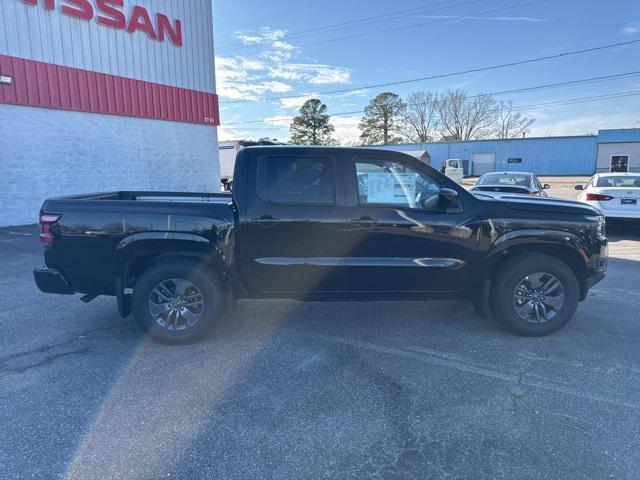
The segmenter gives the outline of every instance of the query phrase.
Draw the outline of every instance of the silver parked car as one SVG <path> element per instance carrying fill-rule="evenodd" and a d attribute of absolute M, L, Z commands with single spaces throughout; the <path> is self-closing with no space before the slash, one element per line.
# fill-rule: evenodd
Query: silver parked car
<path fill-rule="evenodd" d="M 550 184 L 541 184 L 539 180 L 535 174 L 528 172 L 519 172 L 512 171 L 508 172 L 493 172 L 482 175 L 470 191 L 479 193 L 500 195 L 505 194 L 516 194 L 542 196 L 547 196 L 545 190 L 550 188 Z"/>

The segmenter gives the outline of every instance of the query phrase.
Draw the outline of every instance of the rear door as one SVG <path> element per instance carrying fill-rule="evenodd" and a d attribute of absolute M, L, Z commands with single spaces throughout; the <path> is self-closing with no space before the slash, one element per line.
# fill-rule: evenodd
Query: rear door
<path fill-rule="evenodd" d="M 246 219 L 242 222 L 240 245 L 245 282 L 254 293 L 281 294 L 341 291 L 347 289 L 347 280 L 343 260 L 346 236 L 344 207 L 337 206 L 344 193 L 336 179 L 336 157 L 326 151 L 319 151 L 291 149 L 291 153 L 283 153 L 283 149 L 277 149 L 274 154 L 257 155 L 249 160 Z"/>
<path fill-rule="evenodd" d="M 345 184 L 346 202 L 352 205 L 347 214 L 347 253 L 344 261 L 348 265 L 350 289 L 354 291 L 384 293 L 439 292 L 455 292 L 463 289 L 472 275 L 474 256 L 477 244 L 473 228 L 467 224 L 476 213 L 467 193 L 460 191 L 456 204 L 447 204 L 440 194 L 445 179 L 436 180 L 437 173 L 404 156 L 394 156 L 373 152 L 369 154 L 360 153 L 346 163 Z"/>

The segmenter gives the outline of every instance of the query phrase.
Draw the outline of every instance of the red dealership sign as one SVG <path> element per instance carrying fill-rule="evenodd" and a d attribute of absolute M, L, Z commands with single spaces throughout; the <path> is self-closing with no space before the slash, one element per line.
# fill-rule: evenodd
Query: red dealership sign
<path fill-rule="evenodd" d="M 152 16 L 144 6 L 135 5 L 127 16 L 124 11 L 124 0 L 20 0 L 24 3 L 35 6 L 40 5 L 47 10 L 58 10 L 61 14 L 87 21 L 96 18 L 98 24 L 104 26 L 133 33 L 140 31 L 146 33 L 151 39 L 163 42 L 167 39 L 180 48 L 183 44 L 182 23 L 179 19 L 172 20 L 163 13 L 156 13 Z"/>

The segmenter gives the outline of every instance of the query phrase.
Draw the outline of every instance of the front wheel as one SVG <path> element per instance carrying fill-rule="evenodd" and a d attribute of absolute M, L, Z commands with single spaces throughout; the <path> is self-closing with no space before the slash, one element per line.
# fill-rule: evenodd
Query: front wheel
<path fill-rule="evenodd" d="M 579 300 L 579 284 L 573 271 L 560 259 L 540 253 L 530 253 L 517 256 L 503 264 L 497 272 L 495 282 L 492 288 L 491 305 L 496 318 L 513 331 L 523 336 L 543 336 L 556 332 L 567 324 L 574 316 Z"/>
<path fill-rule="evenodd" d="M 187 259 L 177 259 L 158 263 L 147 270 L 138 281 L 133 292 L 132 304 L 134 316 L 140 328 L 160 343 L 175 344 L 182 344 L 194 341 L 202 337 L 212 328 L 220 313 L 223 304 L 224 294 L 219 282 L 212 272 Z"/>

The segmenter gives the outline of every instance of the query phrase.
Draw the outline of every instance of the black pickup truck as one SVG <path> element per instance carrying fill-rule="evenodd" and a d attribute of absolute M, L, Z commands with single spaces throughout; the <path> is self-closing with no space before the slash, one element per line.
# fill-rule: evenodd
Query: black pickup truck
<path fill-rule="evenodd" d="M 591 287 L 603 278 L 608 263 L 604 219 L 594 208 L 577 202 L 507 195 L 497 198 L 473 194 L 417 159 L 400 153 L 370 149 L 277 146 L 244 148 L 237 156 L 233 194 L 149 192 L 127 191 L 56 198 L 45 201 L 39 216 L 46 267 L 35 269 L 35 282 L 43 292 L 63 294 L 81 293 L 87 302 L 100 295 L 116 296 L 121 316 L 133 315 L 142 329 L 161 342 L 182 343 L 201 337 L 215 322 L 226 298 L 293 298 L 309 300 L 366 300 L 463 298 L 472 301 L 478 315 L 495 317 L 521 335 L 547 335 L 566 325 Z"/>

